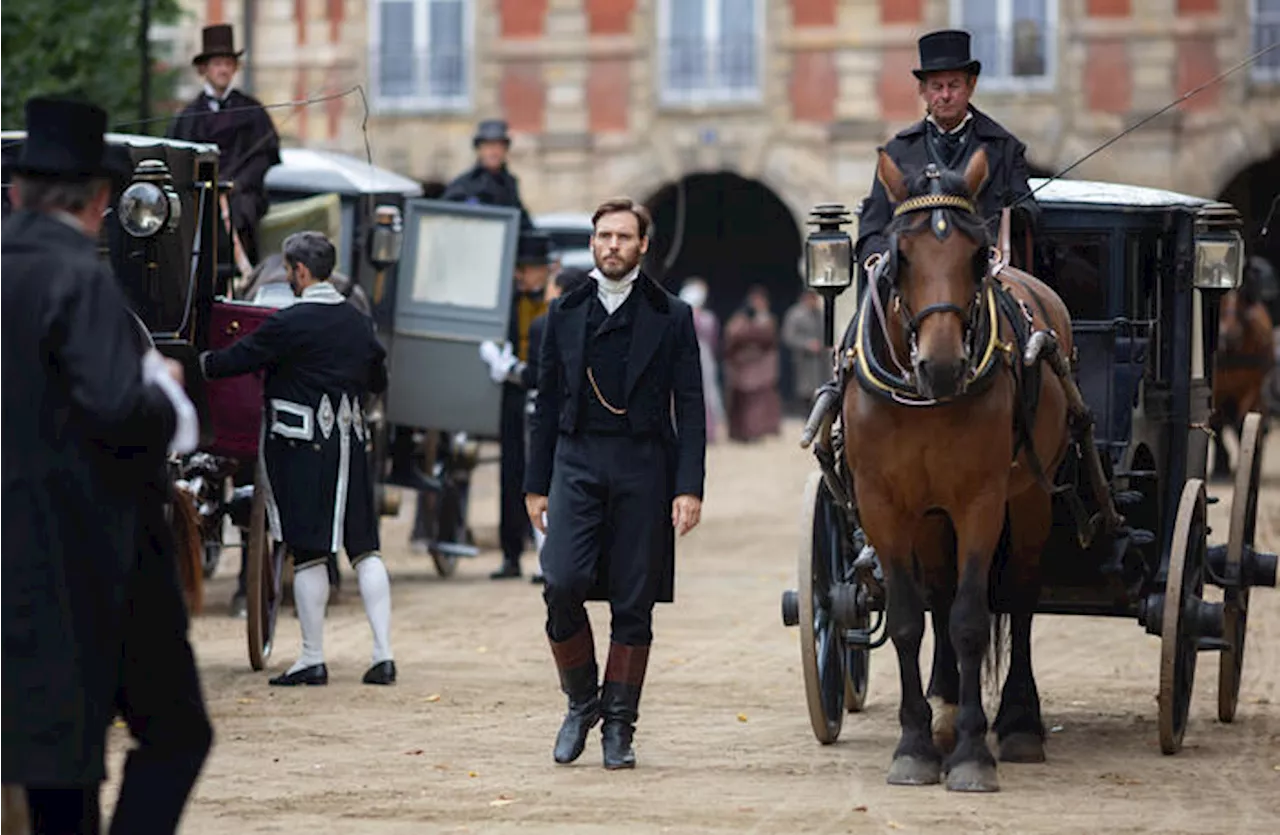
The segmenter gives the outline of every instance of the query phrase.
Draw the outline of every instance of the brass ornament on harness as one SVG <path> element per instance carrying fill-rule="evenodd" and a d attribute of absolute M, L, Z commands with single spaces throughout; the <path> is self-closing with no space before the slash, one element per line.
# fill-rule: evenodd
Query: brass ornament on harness
<path fill-rule="evenodd" d="M 959 195 L 939 194 L 928 194 L 909 198 L 898 205 L 894 210 L 893 214 L 895 218 L 905 214 L 921 211 L 949 208 L 959 209 L 972 214 L 977 214 L 976 210 L 972 201 Z"/>

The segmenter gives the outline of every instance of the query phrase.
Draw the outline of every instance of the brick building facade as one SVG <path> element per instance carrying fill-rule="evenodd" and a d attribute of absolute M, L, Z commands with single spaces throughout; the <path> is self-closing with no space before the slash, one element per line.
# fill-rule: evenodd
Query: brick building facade
<path fill-rule="evenodd" d="M 920 33 L 958 24 L 975 32 L 975 50 L 985 65 L 974 102 L 1023 138 L 1036 169 L 1056 170 L 1280 36 L 1279 0 L 366 0 L 184 0 L 192 14 L 183 35 L 193 52 L 201 24 L 235 22 L 239 42 L 250 36 L 251 90 L 267 103 L 303 99 L 363 83 L 370 107 L 369 136 L 377 163 L 422 180 L 446 180 L 470 163 L 470 134 L 477 119 L 502 115 L 515 132 L 512 161 L 531 212 L 586 211 L 600 198 L 617 193 L 658 200 L 663 186 L 702 172 L 731 172 L 768 190 L 722 189 L 722 201 L 763 199 L 771 191 L 799 222 L 814 202 L 836 199 L 855 204 L 870 186 L 876 146 L 923 113 L 912 75 Z M 1073 176 L 1153 185 L 1208 196 L 1251 186 L 1240 173 L 1280 152 L 1280 48 L 1200 94 L 1084 163 Z M 363 154 L 362 101 L 355 95 L 303 108 L 276 110 L 273 115 L 287 141 Z"/>

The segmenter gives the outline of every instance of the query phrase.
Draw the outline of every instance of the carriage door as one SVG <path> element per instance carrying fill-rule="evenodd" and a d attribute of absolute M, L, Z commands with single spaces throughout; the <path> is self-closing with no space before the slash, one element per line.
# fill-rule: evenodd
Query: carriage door
<path fill-rule="evenodd" d="M 406 203 L 404 249 L 400 260 L 391 330 L 387 419 L 393 425 L 467 433 L 492 439 L 499 435 L 501 386 L 490 381 L 488 367 L 480 358 L 479 347 L 484 340 L 505 341 L 514 285 L 514 268 L 520 213 L 512 208 L 413 198 Z"/>

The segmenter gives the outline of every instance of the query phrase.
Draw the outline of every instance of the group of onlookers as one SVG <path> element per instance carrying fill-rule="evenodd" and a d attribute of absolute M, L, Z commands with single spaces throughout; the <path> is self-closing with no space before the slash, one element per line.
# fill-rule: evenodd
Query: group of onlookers
<path fill-rule="evenodd" d="M 788 309 L 780 327 L 771 310 L 769 294 L 762 285 L 749 287 L 743 305 L 729 317 L 722 330 L 717 317 L 706 305 L 709 290 L 705 281 L 695 276 L 684 283 L 679 296 L 694 309 L 695 326 L 700 346 L 707 414 L 708 442 L 714 442 L 726 425 L 730 440 L 749 441 L 779 432 L 784 411 L 806 411 L 815 389 L 830 377 L 830 362 L 823 344 L 823 314 L 820 297 L 808 291 Z M 790 396 L 783 398 L 782 347 L 789 352 L 792 372 Z"/>

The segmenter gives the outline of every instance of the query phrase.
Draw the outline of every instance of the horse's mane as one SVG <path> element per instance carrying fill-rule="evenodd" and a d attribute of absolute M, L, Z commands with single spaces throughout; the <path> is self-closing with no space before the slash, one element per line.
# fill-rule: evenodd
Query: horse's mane
<path fill-rule="evenodd" d="M 985 247 L 989 242 L 988 229 L 981 215 L 953 208 L 939 209 L 945 212 L 949 221 L 964 234 L 980 246 Z M 886 234 L 908 235 L 919 231 L 930 223 L 931 211 L 909 212 L 892 219 L 886 230 Z M 963 175 L 959 172 L 949 169 L 942 169 L 937 180 L 941 194 L 972 199 Z M 923 196 L 931 193 L 932 180 L 923 169 L 917 171 L 904 171 L 909 197 Z"/>

